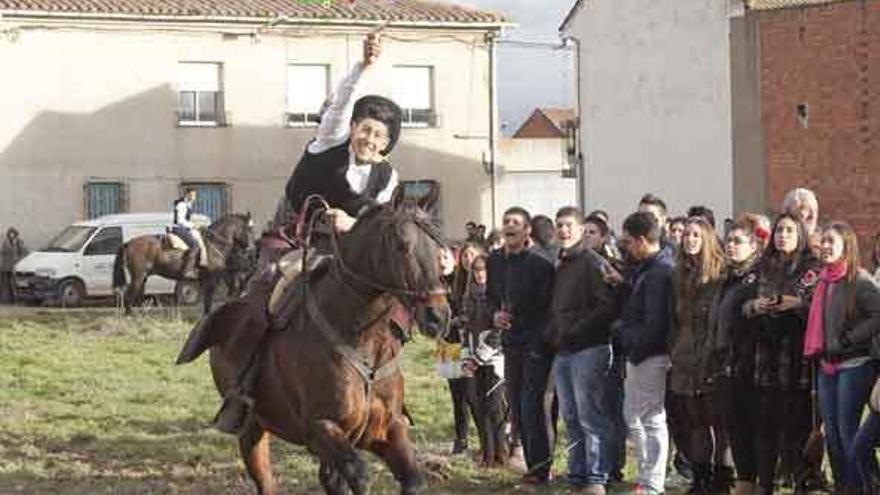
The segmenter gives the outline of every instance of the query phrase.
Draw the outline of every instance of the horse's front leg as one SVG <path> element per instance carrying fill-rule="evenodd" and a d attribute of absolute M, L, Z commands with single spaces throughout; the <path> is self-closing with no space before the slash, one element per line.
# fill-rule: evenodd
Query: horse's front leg
<path fill-rule="evenodd" d="M 322 465 L 327 465 L 327 475 L 333 475 L 333 468 L 343 477 L 354 495 L 368 495 L 370 491 L 370 475 L 368 465 L 358 454 L 346 437 L 345 433 L 337 423 L 329 420 L 317 420 L 310 423 L 308 429 L 309 448 L 320 458 Z M 332 491 L 326 493 L 333 495 Z"/>
<path fill-rule="evenodd" d="M 350 491 L 346 481 L 335 465 L 322 461 L 319 470 L 319 477 L 321 484 L 327 495 L 350 495 Z"/>
<path fill-rule="evenodd" d="M 401 495 L 412 495 L 423 493 L 427 486 L 425 479 L 418 466 L 413 447 L 408 436 L 408 427 L 405 417 L 399 416 L 392 420 L 389 426 L 386 441 L 377 441 L 370 444 L 368 449 L 385 461 L 395 478 L 401 485 Z"/>
<path fill-rule="evenodd" d="M 269 441 L 270 435 L 252 418 L 239 436 L 239 448 L 249 475 L 256 485 L 259 495 L 277 495 L 276 487 L 272 471 L 270 456 Z"/>
<path fill-rule="evenodd" d="M 203 306 L 203 315 L 207 315 L 211 312 L 216 286 L 216 275 L 211 272 L 203 271 L 200 276 Z"/>

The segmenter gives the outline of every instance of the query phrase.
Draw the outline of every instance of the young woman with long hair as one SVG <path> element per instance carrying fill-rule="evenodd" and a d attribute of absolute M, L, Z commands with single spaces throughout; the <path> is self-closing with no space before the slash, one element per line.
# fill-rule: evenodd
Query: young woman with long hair
<path fill-rule="evenodd" d="M 480 254 L 473 260 L 463 301 L 463 311 L 465 332 L 464 337 L 468 350 L 468 372 L 474 377 L 476 393 L 476 416 L 480 442 L 482 465 L 488 467 L 505 465 L 508 459 L 509 447 L 505 430 L 506 402 L 502 382 L 503 378 L 504 360 L 499 331 L 493 328 L 491 311 L 486 295 L 487 280 L 486 255 Z"/>
<path fill-rule="evenodd" d="M 872 249 L 871 256 L 871 265 L 870 269 L 873 270 L 873 276 L 876 282 L 880 283 L 880 232 L 877 232 L 873 237 L 871 249 Z"/>
<path fill-rule="evenodd" d="M 807 314 L 813 290 L 818 280 L 818 267 L 808 248 L 808 237 L 803 223 L 792 214 L 783 214 L 777 218 L 770 231 L 769 244 L 762 257 L 756 297 L 745 304 L 744 311 L 750 322 L 755 336 L 755 363 L 754 386 L 760 402 L 761 420 L 755 443 L 761 492 L 765 495 L 773 494 L 777 465 L 781 455 L 786 472 L 794 476 L 796 491 L 804 492 L 808 465 L 802 454 L 812 427 L 811 417 L 810 368 L 802 353 Z"/>
<path fill-rule="evenodd" d="M 818 361 L 817 385 L 820 410 L 825 424 L 826 444 L 831 464 L 836 493 L 856 494 L 869 485 L 868 480 L 863 480 L 855 454 L 854 441 L 870 391 L 876 377 L 876 362 L 871 352 L 871 344 L 880 329 L 880 290 L 870 275 L 861 268 L 858 239 L 853 229 L 845 223 L 833 223 L 821 230 L 820 245 L 821 274 L 810 308 L 804 345 L 804 355 Z"/>
<path fill-rule="evenodd" d="M 667 393 L 677 395 L 685 405 L 690 443 L 687 447 L 693 471 L 691 493 L 699 494 L 712 492 L 714 472 L 721 478 L 725 476 L 732 477 L 732 468 L 729 462 L 725 465 L 722 453 L 727 447 L 713 399 L 710 361 L 713 356 L 711 309 L 720 292 L 725 276 L 725 258 L 713 227 L 703 217 L 692 217 L 686 221 L 674 274 L 676 324 L 670 354 L 672 364 Z"/>
<path fill-rule="evenodd" d="M 460 249 L 457 262 L 451 275 L 447 277 L 450 295 L 449 302 L 454 318 L 449 332 L 444 339 L 447 343 L 456 343 L 464 346 L 466 342 L 464 336 L 463 302 L 470 271 L 475 258 L 485 253 L 479 245 L 472 243 L 467 243 Z M 474 377 L 465 376 L 447 379 L 452 400 L 455 434 L 452 450 L 453 455 L 465 452 L 468 447 L 468 412 L 472 416 L 475 424 L 479 421 L 477 414 L 477 398 Z"/>

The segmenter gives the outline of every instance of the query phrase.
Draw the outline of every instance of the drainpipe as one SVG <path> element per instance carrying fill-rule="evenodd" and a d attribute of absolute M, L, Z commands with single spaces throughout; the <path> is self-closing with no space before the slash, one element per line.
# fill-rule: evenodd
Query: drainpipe
<path fill-rule="evenodd" d="M 491 222 L 492 228 L 496 228 L 496 214 L 497 202 L 496 179 L 496 126 L 495 122 L 496 118 L 495 114 L 497 106 L 497 97 L 495 85 L 496 63 L 496 50 L 495 33 L 489 32 L 487 36 L 489 55 L 489 64 L 488 68 L 489 74 L 489 130 L 488 134 L 489 144 L 489 162 L 491 217 Z"/>
<path fill-rule="evenodd" d="M 575 47 L 576 96 L 576 123 L 578 131 L 578 138 L 576 144 L 576 174 L 578 182 L 576 190 L 577 198 L 577 202 L 581 210 L 586 212 L 586 191 L 588 179 L 586 175 L 586 168 L 583 157 L 583 152 L 581 144 L 583 137 L 583 127 L 581 103 L 581 41 L 576 37 L 571 35 L 567 35 L 562 38 L 564 45 L 570 41 L 574 43 Z"/>

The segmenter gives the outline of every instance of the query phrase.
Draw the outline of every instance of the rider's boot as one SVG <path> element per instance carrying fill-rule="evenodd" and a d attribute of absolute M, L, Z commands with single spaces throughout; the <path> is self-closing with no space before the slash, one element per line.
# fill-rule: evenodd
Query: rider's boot
<path fill-rule="evenodd" d="M 214 420 L 214 425 L 221 431 L 226 433 L 237 434 L 245 424 L 254 403 L 253 395 L 259 368 L 260 352 L 258 349 L 239 381 L 225 393 L 224 401 Z M 255 326 L 260 327 L 264 331 L 268 331 L 269 323 L 267 300 L 276 278 L 273 253 L 261 252 L 258 272 L 249 280 L 245 297 L 248 301 L 252 312 L 251 316 Z"/>
<path fill-rule="evenodd" d="M 198 275 L 196 270 L 196 266 L 199 254 L 198 252 L 198 248 L 191 248 L 185 252 L 183 256 L 182 267 L 182 278 L 192 280 L 198 279 Z"/>

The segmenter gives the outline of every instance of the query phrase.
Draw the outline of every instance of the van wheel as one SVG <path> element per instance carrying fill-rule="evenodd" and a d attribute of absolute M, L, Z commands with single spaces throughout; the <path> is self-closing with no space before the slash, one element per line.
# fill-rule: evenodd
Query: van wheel
<path fill-rule="evenodd" d="M 177 305 L 182 306 L 191 306 L 197 304 L 201 297 L 201 290 L 199 282 L 187 281 L 178 281 L 175 288 L 175 300 Z"/>
<path fill-rule="evenodd" d="M 77 307 L 81 305 L 85 296 L 85 289 L 82 283 L 77 280 L 72 279 L 70 280 L 65 280 L 59 285 L 58 294 L 59 305 L 62 307 Z"/>

